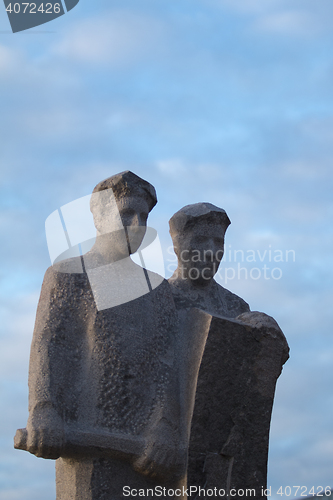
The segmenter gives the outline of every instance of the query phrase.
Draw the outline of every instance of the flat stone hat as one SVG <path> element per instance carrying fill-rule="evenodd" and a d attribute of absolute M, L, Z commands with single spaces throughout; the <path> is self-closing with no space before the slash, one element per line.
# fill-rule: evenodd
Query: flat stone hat
<path fill-rule="evenodd" d="M 224 209 L 219 208 L 208 202 L 203 202 L 185 206 L 174 214 L 169 221 L 170 231 L 171 236 L 174 235 L 181 234 L 192 228 L 200 222 L 205 222 L 207 225 L 212 224 L 217 224 L 222 226 L 224 232 L 231 223 L 229 218 Z"/>
<path fill-rule="evenodd" d="M 132 172 L 128 170 L 112 176 L 102 181 L 95 186 L 93 193 L 95 193 L 112 188 L 114 194 L 116 199 L 128 196 L 138 195 L 144 197 L 147 201 L 150 212 L 157 202 L 157 197 L 155 189 L 152 185 Z"/>

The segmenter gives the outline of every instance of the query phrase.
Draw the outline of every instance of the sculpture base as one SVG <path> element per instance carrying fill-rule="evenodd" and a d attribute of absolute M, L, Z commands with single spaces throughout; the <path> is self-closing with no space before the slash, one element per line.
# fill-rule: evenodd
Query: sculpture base
<path fill-rule="evenodd" d="M 134 496 L 143 496 L 150 499 L 170 498 L 187 499 L 183 494 L 183 487 L 186 488 L 186 477 L 175 482 L 159 483 L 136 472 L 129 463 L 107 458 L 97 458 L 71 459 L 59 458 L 56 462 L 56 500 L 123 500 L 127 498 L 131 499 Z M 181 489 L 181 495 L 173 495 L 172 490 Z M 143 490 L 144 494 L 140 494 L 139 490 Z"/>

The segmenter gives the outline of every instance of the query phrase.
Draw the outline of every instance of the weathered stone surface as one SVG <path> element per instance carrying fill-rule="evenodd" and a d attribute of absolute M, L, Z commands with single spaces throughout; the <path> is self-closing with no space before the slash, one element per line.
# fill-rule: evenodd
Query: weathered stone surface
<path fill-rule="evenodd" d="M 282 366 L 288 358 L 288 350 L 285 338 L 275 321 L 262 313 L 249 312 L 241 315 L 235 320 L 213 317 L 199 373 L 194 413 L 192 423 L 189 457 L 188 483 L 203 487 L 241 490 L 254 489 L 256 493 L 255 498 L 263 498 L 262 488 L 266 488 L 267 476 L 267 462 L 270 422 L 276 382 L 281 372 Z"/>
<path fill-rule="evenodd" d="M 80 460 L 66 459 L 60 458 L 56 463 L 56 480 L 57 500 L 70 500 L 74 499 L 91 500 L 103 500 L 131 498 L 139 495 L 140 490 L 144 491 L 146 495 L 148 489 L 150 491 L 147 496 L 156 500 L 162 496 L 154 493 L 154 491 L 160 491 L 163 487 L 166 491 L 177 489 L 181 491 L 184 485 L 184 479 L 178 480 L 174 479 L 161 482 L 148 477 L 134 471 L 130 463 L 108 458 L 86 458 L 82 457 Z M 132 495 L 128 495 L 129 488 L 136 490 L 136 494 Z M 175 498 L 167 494 L 163 498 Z M 127 490 L 123 490 L 124 486 L 128 486 Z M 128 493 L 123 496 L 123 491 Z M 187 498 L 182 496 L 176 498 Z"/>
<path fill-rule="evenodd" d="M 31 353 L 30 386 L 30 415 L 35 420 L 35 412 L 45 425 L 51 411 L 61 416 L 67 426 L 78 424 L 80 430 L 100 432 L 106 430 L 127 435 L 142 435 L 148 426 L 160 419 L 159 411 L 168 396 L 177 397 L 177 384 L 169 390 L 169 385 L 177 382 L 173 377 L 177 336 L 177 320 L 168 284 L 164 282 L 150 293 L 114 308 L 98 311 L 94 302 L 88 278 L 85 274 L 56 273 L 51 267 L 46 274 L 41 296 Z M 174 415 L 178 420 L 180 415 Z"/>
<path fill-rule="evenodd" d="M 262 313 L 251 312 L 246 302 L 219 285 L 213 280 L 223 256 L 225 232 L 230 222 L 224 210 L 207 203 L 185 206 L 170 219 L 170 230 L 178 260 L 178 268 L 169 280 L 180 316 L 190 314 L 191 308 L 197 307 L 213 315 L 198 378 L 189 449 L 188 484 L 206 489 L 226 491 L 226 496 L 230 490 L 255 490 L 255 499 L 263 498 L 267 479 L 267 462 L 270 421 L 276 381 L 289 354 L 288 343 L 274 319 Z M 234 498 L 245 498 L 243 493 L 233 495 Z"/>
<path fill-rule="evenodd" d="M 43 458 L 57 459 L 57 500 L 111 500 L 123 498 L 123 487 L 127 485 L 133 488 L 151 488 L 158 485 L 177 487 L 186 483 L 187 452 L 189 432 L 186 427 L 179 377 L 179 347 L 182 341 L 179 335 L 178 318 L 169 284 L 159 276 L 148 272 L 132 262 L 129 256 L 138 249 L 144 236 L 147 217 L 156 200 L 154 187 L 130 172 L 125 172 L 102 182 L 95 188 L 91 203 L 97 234 L 96 242 L 92 250 L 83 256 L 58 263 L 47 270 L 42 287 L 31 350 L 29 378 L 29 418 L 26 429 L 18 431 L 14 445 Z M 121 289 L 121 298 L 112 299 Z"/>
<path fill-rule="evenodd" d="M 216 283 L 213 279 L 223 255 L 224 234 L 230 222 L 224 210 L 207 203 L 186 206 L 170 220 L 171 231 L 179 261 L 178 269 L 169 281 L 136 265 L 129 257 L 139 249 L 145 233 L 148 214 L 156 203 L 155 188 L 131 172 L 124 172 L 97 184 L 91 199 L 91 207 L 97 232 L 96 244 L 83 256 L 58 262 L 46 271 L 39 302 L 31 351 L 29 378 L 29 417 L 26 429 L 19 429 L 15 437 L 15 447 L 45 458 L 56 459 L 57 500 L 118 500 L 124 497 L 123 487 L 152 491 L 157 487 L 180 491 L 176 498 L 185 498 L 187 464 L 190 485 L 222 490 L 255 489 L 257 499 L 262 497 L 261 490 L 266 484 L 268 438 L 271 412 L 276 381 L 288 356 L 288 346 L 283 334 L 274 320 L 262 313 L 250 312 L 248 304 Z M 161 498 L 156 489 L 149 498 Z"/>

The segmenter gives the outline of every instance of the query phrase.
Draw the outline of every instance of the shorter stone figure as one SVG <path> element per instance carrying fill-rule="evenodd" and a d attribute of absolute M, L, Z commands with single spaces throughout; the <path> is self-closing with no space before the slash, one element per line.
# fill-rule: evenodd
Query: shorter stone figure
<path fill-rule="evenodd" d="M 188 484 L 208 490 L 216 488 L 230 498 L 243 498 L 245 489 L 251 490 L 251 497 L 258 499 L 266 498 L 265 489 L 267 485 L 267 462 L 270 421 L 276 382 L 289 355 L 288 343 L 274 319 L 262 313 L 250 311 L 248 304 L 242 299 L 221 286 L 213 279 L 223 257 L 225 233 L 230 221 L 225 211 L 208 203 L 199 203 L 182 208 L 170 220 L 170 231 L 178 260 L 178 268 L 169 280 L 180 316 L 185 323 L 184 316 L 193 314 L 193 308 L 199 308 L 212 316 L 208 338 L 201 334 L 200 352 L 203 351 L 196 389 L 195 403 L 192 421 L 189 452 Z"/>
<path fill-rule="evenodd" d="M 181 307 L 190 306 L 202 309 L 210 313 L 232 318 L 250 310 L 246 302 L 220 285 L 213 279 L 218 270 L 224 251 L 224 237 L 230 221 L 225 211 L 209 203 L 198 203 L 183 207 L 169 221 L 171 235 L 174 245 L 174 249 L 178 259 L 178 267 L 168 282 L 172 285 L 176 303 Z"/>

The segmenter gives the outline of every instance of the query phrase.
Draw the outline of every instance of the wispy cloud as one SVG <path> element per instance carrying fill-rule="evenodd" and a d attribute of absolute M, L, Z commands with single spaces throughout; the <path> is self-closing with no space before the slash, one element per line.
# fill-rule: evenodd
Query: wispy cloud
<path fill-rule="evenodd" d="M 135 63 L 147 54 L 154 52 L 156 46 L 163 43 L 164 28 L 163 23 L 155 18 L 133 13 L 129 10 L 112 11 L 101 17 L 86 20 L 77 22 L 63 38 L 61 42 L 56 44 L 52 50 L 54 54 L 68 61 L 83 64 L 89 64 L 94 67 L 103 66 L 117 68 Z"/>
<path fill-rule="evenodd" d="M 0 45 L 0 81 L 4 79 L 12 69 L 14 69 L 16 65 L 15 64 L 15 59 L 17 59 L 15 56 L 15 51 L 10 49 L 6 46 Z"/>
<path fill-rule="evenodd" d="M 171 244 L 167 222 L 176 210 L 187 204 L 207 200 L 225 209 L 232 221 L 226 237 L 227 247 L 264 251 L 269 247 L 296 250 L 296 263 L 284 263 L 282 280 L 233 280 L 226 286 L 247 300 L 253 308 L 272 314 L 283 328 L 293 350 L 278 384 L 272 427 L 270 482 L 287 485 L 296 480 L 319 484 L 331 479 L 331 416 L 332 302 L 331 252 L 332 242 L 332 86 L 331 35 L 333 23 L 332 1 L 294 0 L 229 0 L 146 2 L 119 1 L 113 10 L 108 0 L 99 0 L 98 5 L 86 3 L 56 23 L 58 32 L 46 35 L 0 37 L 1 144 L 0 155 L 2 189 L 0 223 L 2 234 L 2 347 L 1 354 L 3 429 L 15 425 L 24 426 L 26 415 L 28 353 L 41 280 L 49 263 L 44 231 L 45 218 L 59 207 L 89 193 L 98 181 L 127 168 L 156 185 L 159 202 L 149 217 L 149 223 L 158 230 L 165 251 Z M 45 499 L 54 485 L 54 475 L 39 489 L 42 461 L 12 449 L 12 433 L 1 436 L 6 440 L 6 454 L 0 456 L 1 468 L 10 480 L 0 488 L 0 499 Z"/>
<path fill-rule="evenodd" d="M 313 19 L 309 13 L 301 10 L 295 11 L 290 10 L 262 16 L 255 22 L 254 29 L 258 31 L 273 35 L 302 36 L 308 36 L 312 35 L 317 31 L 313 21 Z"/>
<path fill-rule="evenodd" d="M 241 13 L 247 13 L 256 14 L 260 13 L 274 9 L 276 6 L 281 5 L 281 0 L 219 0 L 220 5 L 227 7 Z"/>

